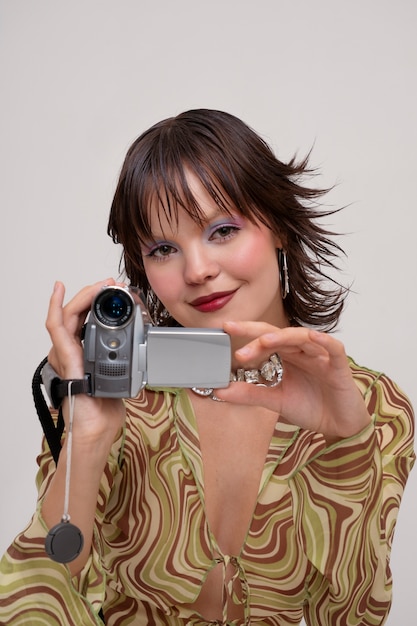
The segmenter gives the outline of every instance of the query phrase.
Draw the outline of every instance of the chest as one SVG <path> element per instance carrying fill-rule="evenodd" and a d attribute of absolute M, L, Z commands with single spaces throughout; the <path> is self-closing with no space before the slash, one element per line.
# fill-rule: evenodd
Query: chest
<path fill-rule="evenodd" d="M 306 563 L 293 528 L 293 505 L 288 480 L 294 469 L 293 449 L 294 429 L 281 423 L 273 415 L 246 415 L 246 422 L 227 414 L 183 414 L 179 411 L 168 420 L 165 409 L 159 416 L 154 413 L 148 421 L 131 416 L 126 434 L 123 462 L 114 477 L 113 487 L 102 529 L 109 579 L 123 577 L 123 589 L 130 589 L 128 595 L 148 599 L 150 594 L 160 609 L 181 605 L 184 610 L 194 611 L 201 599 L 200 613 L 207 608 L 203 601 L 207 591 L 210 606 L 214 596 L 218 599 L 217 613 L 221 604 L 224 576 L 238 575 L 243 578 L 236 588 L 241 590 L 249 585 L 254 605 L 265 604 L 265 585 L 270 585 L 271 613 L 288 601 L 287 574 L 294 583 L 294 571 L 304 581 Z M 223 573 L 225 560 L 222 555 L 234 557 L 243 569 L 229 566 Z M 296 605 L 302 602 L 304 585 L 295 582 Z M 113 572 L 112 554 L 117 554 L 117 568 Z M 278 593 L 281 581 L 286 591 L 284 595 Z"/>
<path fill-rule="evenodd" d="M 266 461 L 277 419 L 276 413 L 250 411 L 246 406 L 244 411 L 228 411 L 216 406 L 217 412 L 210 412 L 211 405 L 207 405 L 207 412 L 199 413 L 197 419 L 202 465 L 205 509 L 209 526 L 221 551 L 225 554 L 239 554 L 241 550 L 252 519 L 259 493 L 262 487 L 262 481 Z"/>

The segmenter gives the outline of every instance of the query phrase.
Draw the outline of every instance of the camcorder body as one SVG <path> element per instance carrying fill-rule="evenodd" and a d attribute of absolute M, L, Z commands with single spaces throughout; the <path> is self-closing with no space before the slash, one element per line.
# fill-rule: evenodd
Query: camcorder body
<path fill-rule="evenodd" d="M 95 297 L 84 328 L 84 363 L 85 373 L 90 379 L 91 395 L 98 397 L 135 397 L 145 385 L 156 387 L 213 388 L 227 387 L 230 381 L 231 357 L 230 337 L 220 329 L 169 327 L 158 327 L 153 325 L 139 291 L 128 287 L 107 286 Z"/>

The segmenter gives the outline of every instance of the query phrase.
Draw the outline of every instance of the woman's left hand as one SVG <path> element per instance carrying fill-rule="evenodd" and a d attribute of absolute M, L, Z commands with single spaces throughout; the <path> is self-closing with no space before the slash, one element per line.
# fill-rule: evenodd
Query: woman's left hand
<path fill-rule="evenodd" d="M 281 329 L 262 322 L 226 322 L 223 329 L 233 338 L 247 339 L 248 343 L 233 354 L 241 367 L 247 368 L 258 367 L 275 351 L 280 356 L 284 370 L 282 381 L 278 386 L 270 388 L 246 383 L 231 383 L 228 388 L 216 390 L 216 396 L 228 402 L 241 404 L 262 406 L 277 412 L 287 421 L 299 427 L 323 434 L 328 443 L 357 434 L 369 424 L 371 419 L 359 390 L 354 381 L 343 344 L 328 334 L 300 327 L 290 327 Z"/>

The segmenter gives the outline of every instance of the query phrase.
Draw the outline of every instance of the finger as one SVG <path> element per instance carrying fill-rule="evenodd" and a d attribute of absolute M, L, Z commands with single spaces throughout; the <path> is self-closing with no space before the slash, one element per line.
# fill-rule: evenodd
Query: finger
<path fill-rule="evenodd" d="M 230 321 L 224 323 L 224 330 L 232 337 L 239 338 L 243 338 L 247 340 L 246 345 L 240 347 L 235 353 L 237 361 L 245 365 L 249 365 L 254 368 L 258 362 L 268 356 L 270 352 L 275 351 L 279 343 L 276 338 L 279 329 L 269 324 L 261 322 L 242 322 Z M 270 346 L 263 346 L 259 338 L 266 333 L 272 333 L 276 336 L 271 345 L 271 351 Z"/>
<path fill-rule="evenodd" d="M 310 331 L 311 340 L 317 345 L 322 347 L 328 353 L 332 360 L 332 366 L 338 368 L 346 368 L 347 356 L 343 343 L 327 333 L 321 333 L 317 331 Z"/>
<path fill-rule="evenodd" d="M 254 325 L 245 323 L 245 327 L 241 326 L 233 328 L 233 332 L 239 333 L 239 335 L 249 333 L 251 337 L 257 329 L 258 336 L 254 339 L 251 339 L 246 345 L 238 349 L 234 354 L 239 362 L 247 364 L 266 357 L 273 352 L 278 352 L 282 358 L 291 360 L 295 357 L 301 356 L 320 357 L 328 357 L 326 346 L 312 340 L 309 329 L 301 328 L 290 328 L 280 329 L 272 327 L 268 325 Z M 266 330 L 265 334 L 258 334 Z"/>
<path fill-rule="evenodd" d="M 77 293 L 68 303 L 65 307 L 65 314 L 69 317 L 76 315 L 77 316 L 81 315 L 89 310 L 93 300 L 100 290 L 107 286 L 112 286 L 116 284 L 115 280 L 113 278 L 109 278 L 97 282 L 91 285 L 86 286 Z"/>
<path fill-rule="evenodd" d="M 233 337 L 246 337 L 248 340 L 248 346 L 256 346 L 258 340 L 263 347 L 275 347 L 280 346 L 289 348 L 293 346 L 300 348 L 304 345 L 313 345 L 312 340 L 310 336 L 311 330 L 303 327 L 293 327 L 279 328 L 269 324 L 260 322 L 238 322 L 233 321 L 224 323 L 224 330 Z M 319 349 L 316 342 L 312 349 L 314 353 Z"/>
<path fill-rule="evenodd" d="M 270 324 L 263 322 L 239 321 L 228 321 L 224 323 L 224 330 L 230 335 L 236 337 L 245 337 L 249 339 L 254 339 L 258 337 L 262 334 L 267 334 L 265 333 L 276 331 L 276 327 Z"/>
<path fill-rule="evenodd" d="M 278 335 L 272 334 L 263 335 L 260 339 L 260 343 L 278 352 L 281 358 L 286 364 L 290 363 L 305 371 L 309 371 L 318 373 L 328 371 L 347 371 L 348 367 L 348 361 L 343 343 L 327 333 L 317 331 L 310 329 L 303 329 L 303 333 L 297 333 L 298 329 L 294 329 L 287 333 L 282 330 Z"/>
<path fill-rule="evenodd" d="M 48 313 L 45 325 L 51 338 L 52 343 L 52 347 L 48 355 L 48 361 L 60 375 L 65 377 L 64 374 L 66 370 L 65 365 L 67 358 L 75 365 L 74 359 L 71 356 L 71 338 L 65 326 L 63 316 L 63 305 L 65 293 L 65 288 L 62 282 L 57 281 L 54 286 L 54 289 L 50 299 Z"/>
<path fill-rule="evenodd" d="M 87 296 L 88 300 L 92 297 L 87 295 L 92 287 L 86 287 L 64 307 L 65 288 L 62 282 L 57 281 L 50 299 L 49 307 L 45 325 L 54 343 L 65 336 L 78 333 L 82 324 L 79 315 L 86 312 L 86 306 L 84 302 Z"/>
<path fill-rule="evenodd" d="M 65 295 L 65 288 L 62 282 L 58 281 L 54 285 L 53 293 L 50 298 L 46 321 L 45 325 L 50 335 L 55 331 L 55 329 L 62 325 L 63 321 L 62 311 L 63 303 Z"/>

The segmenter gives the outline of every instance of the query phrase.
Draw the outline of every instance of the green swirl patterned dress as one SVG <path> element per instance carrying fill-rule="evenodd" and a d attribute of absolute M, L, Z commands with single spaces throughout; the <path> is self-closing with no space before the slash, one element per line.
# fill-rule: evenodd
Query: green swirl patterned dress
<path fill-rule="evenodd" d="M 45 526 L 39 511 L 43 495 L 54 472 L 54 464 L 46 444 L 39 458 L 39 507 L 28 527 L 17 537 L 3 557 L 0 568 L 0 624 L 14 626 L 88 626 L 102 623 L 98 615 L 102 606 L 107 626 L 203 626 L 209 624 L 249 624 L 283 626 L 299 624 L 303 617 L 309 626 L 375 626 L 384 624 L 391 602 L 390 550 L 401 496 L 415 457 L 413 450 L 413 412 L 407 398 L 389 378 L 350 362 L 357 385 L 374 417 L 372 424 L 360 434 L 327 447 L 322 436 L 277 422 L 265 463 L 256 506 L 246 539 L 239 554 L 222 554 L 205 516 L 202 462 L 195 417 L 186 392 L 179 390 L 145 390 L 137 399 L 127 401 L 126 428 L 114 445 L 103 477 L 96 512 L 95 539 L 90 559 L 79 576 L 71 578 L 66 566 L 50 561 L 44 551 Z M 190 608 L 210 572 L 217 566 L 224 570 L 223 616 L 210 622 Z M 240 606 L 242 619 L 229 621 L 226 608 L 233 602 Z"/>

